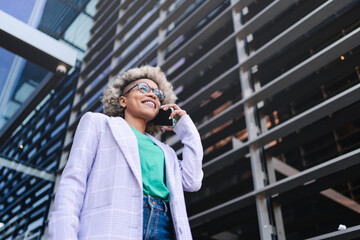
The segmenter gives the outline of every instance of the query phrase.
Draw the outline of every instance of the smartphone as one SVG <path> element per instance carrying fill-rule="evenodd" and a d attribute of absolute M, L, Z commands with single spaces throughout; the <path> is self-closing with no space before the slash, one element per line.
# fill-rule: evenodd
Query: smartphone
<path fill-rule="evenodd" d="M 177 121 L 173 118 L 174 119 L 169 119 L 169 118 L 171 114 L 174 110 L 174 109 L 170 107 L 169 109 L 165 111 L 166 110 L 160 109 L 158 114 L 154 119 L 153 121 L 155 125 L 160 126 L 167 126 L 174 127 L 176 122 Z"/>

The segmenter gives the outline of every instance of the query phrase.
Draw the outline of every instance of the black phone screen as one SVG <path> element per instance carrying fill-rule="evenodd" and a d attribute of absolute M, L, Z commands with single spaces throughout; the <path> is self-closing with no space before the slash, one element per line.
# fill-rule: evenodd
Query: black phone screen
<path fill-rule="evenodd" d="M 173 109 L 171 108 L 170 108 L 169 109 L 165 111 L 162 109 L 160 109 L 158 114 L 154 119 L 153 121 L 155 125 L 162 126 L 169 126 L 173 127 L 175 124 L 175 120 L 173 119 L 169 119 L 171 112 L 172 114 Z"/>

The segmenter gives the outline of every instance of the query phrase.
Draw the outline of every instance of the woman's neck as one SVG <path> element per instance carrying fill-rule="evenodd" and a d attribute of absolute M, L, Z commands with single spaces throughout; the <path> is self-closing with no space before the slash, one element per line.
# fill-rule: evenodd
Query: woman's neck
<path fill-rule="evenodd" d="M 145 131 L 147 122 L 145 120 L 137 118 L 134 118 L 130 116 L 126 116 L 125 114 L 125 120 L 129 125 L 137 130 L 142 133 L 145 134 Z"/>

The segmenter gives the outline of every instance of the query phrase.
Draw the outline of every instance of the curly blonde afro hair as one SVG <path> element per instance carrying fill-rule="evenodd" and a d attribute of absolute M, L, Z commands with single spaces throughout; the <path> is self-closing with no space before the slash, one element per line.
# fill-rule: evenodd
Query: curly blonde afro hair
<path fill-rule="evenodd" d="M 112 81 L 109 82 L 108 86 L 104 89 L 103 94 L 101 101 L 103 104 L 103 111 L 105 115 L 112 116 L 119 116 L 124 118 L 124 108 L 120 105 L 119 100 L 120 97 L 123 93 L 124 88 L 131 83 L 137 80 L 142 79 L 149 79 L 155 82 L 165 95 L 165 99 L 161 103 L 162 105 L 175 103 L 177 98 L 173 90 L 173 86 L 167 79 L 163 71 L 158 67 L 154 67 L 147 65 L 137 68 L 133 68 L 128 70 L 117 77 Z M 160 132 L 160 127 L 155 127 L 151 121 L 147 125 L 146 132 L 153 134 Z"/>

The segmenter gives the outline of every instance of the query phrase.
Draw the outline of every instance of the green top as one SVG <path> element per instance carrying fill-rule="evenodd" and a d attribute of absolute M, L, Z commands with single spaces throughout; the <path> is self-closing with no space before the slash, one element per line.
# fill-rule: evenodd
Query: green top
<path fill-rule="evenodd" d="M 143 134 L 137 130 L 135 128 L 131 127 L 137 139 L 138 143 L 139 153 L 141 165 L 143 186 L 143 192 L 145 195 L 149 195 L 155 198 L 163 200 L 169 202 L 170 193 L 166 186 L 165 181 L 165 157 L 163 152 L 161 148 L 154 143 L 147 135 Z"/>

